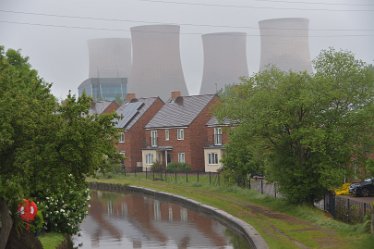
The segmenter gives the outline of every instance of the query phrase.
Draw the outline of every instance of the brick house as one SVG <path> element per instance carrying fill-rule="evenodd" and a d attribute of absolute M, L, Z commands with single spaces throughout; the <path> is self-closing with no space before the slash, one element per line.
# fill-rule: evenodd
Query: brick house
<path fill-rule="evenodd" d="M 172 92 L 171 98 L 162 108 L 150 121 L 145 127 L 146 131 L 146 147 L 143 148 L 142 152 L 143 170 L 149 169 L 156 160 L 166 167 L 169 162 L 184 162 L 191 166 L 192 170 L 197 171 L 204 171 L 204 147 L 207 143 L 207 136 L 205 124 L 209 121 L 212 116 L 212 109 L 218 101 L 218 96 L 212 94 L 188 96 L 180 96 L 180 92 Z"/>
<path fill-rule="evenodd" d="M 218 121 L 216 117 L 212 117 L 206 125 L 207 134 L 208 138 L 208 142 L 206 147 L 204 147 L 205 172 L 216 172 L 224 166 L 221 161 L 224 154 L 224 145 L 228 143 L 229 135 L 229 130 L 233 127 L 233 123 L 226 119 L 221 122 Z"/>
<path fill-rule="evenodd" d="M 116 112 L 119 117 L 117 121 L 116 128 L 120 129 L 120 133 L 119 140 L 117 144 L 117 148 L 120 153 L 123 154 L 125 158 L 123 162 L 126 171 L 131 172 L 135 171 L 136 167 L 141 167 L 142 157 L 142 153 L 141 149 L 145 146 L 145 132 L 144 127 L 162 107 L 165 103 L 158 97 L 152 97 L 136 99 L 134 94 L 128 94 L 127 98 L 127 102 L 119 107 Z"/>

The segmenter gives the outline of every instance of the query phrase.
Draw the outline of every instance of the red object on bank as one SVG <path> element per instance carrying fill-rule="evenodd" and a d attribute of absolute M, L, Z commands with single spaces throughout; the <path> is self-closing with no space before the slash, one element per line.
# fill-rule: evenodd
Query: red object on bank
<path fill-rule="evenodd" d="M 34 220 L 36 216 L 38 209 L 36 204 L 35 203 L 35 202 L 25 199 L 23 199 L 23 202 L 18 205 L 18 207 L 17 212 L 23 221 L 30 222 Z"/>

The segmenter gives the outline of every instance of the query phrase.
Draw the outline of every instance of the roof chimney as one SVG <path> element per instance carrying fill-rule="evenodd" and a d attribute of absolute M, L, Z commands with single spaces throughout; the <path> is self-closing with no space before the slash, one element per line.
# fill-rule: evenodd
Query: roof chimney
<path fill-rule="evenodd" d="M 128 93 L 126 96 L 126 100 L 129 104 L 133 99 L 136 99 L 136 97 L 135 93 Z"/>
<path fill-rule="evenodd" d="M 179 91 L 172 91 L 171 94 L 171 99 L 173 100 L 177 99 L 176 98 L 181 96 L 181 92 Z"/>

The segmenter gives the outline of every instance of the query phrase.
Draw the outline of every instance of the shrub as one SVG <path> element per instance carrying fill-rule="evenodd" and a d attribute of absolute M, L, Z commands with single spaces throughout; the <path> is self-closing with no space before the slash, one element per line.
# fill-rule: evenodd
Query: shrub
<path fill-rule="evenodd" d="M 56 186 L 52 191 L 47 189 L 44 193 L 42 193 L 38 202 L 38 205 L 43 212 L 46 223 L 47 230 L 50 231 L 73 234 L 79 231 L 79 225 L 83 220 L 86 214 L 88 214 L 88 209 L 89 191 L 86 186 L 78 185 L 70 173 L 66 178 L 64 185 Z"/>
<path fill-rule="evenodd" d="M 154 172 L 162 172 L 163 168 L 164 168 L 162 164 L 158 161 L 157 161 L 153 163 L 152 166 L 151 170 Z"/>
<path fill-rule="evenodd" d="M 167 165 L 167 172 L 189 172 L 191 169 L 190 165 L 189 165 L 185 163 L 176 162 L 172 162 Z"/>

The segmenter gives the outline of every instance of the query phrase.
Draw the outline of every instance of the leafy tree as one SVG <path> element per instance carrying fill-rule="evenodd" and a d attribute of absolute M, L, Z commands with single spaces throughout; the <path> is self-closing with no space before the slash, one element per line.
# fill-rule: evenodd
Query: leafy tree
<path fill-rule="evenodd" d="M 0 184 L 0 202 L 5 203 L 14 214 L 18 204 L 23 198 L 29 198 L 41 202 L 46 202 L 46 196 L 59 196 L 67 191 L 63 187 L 74 183 L 74 191 L 85 191 L 87 187 L 84 180 L 86 176 L 93 175 L 99 170 L 103 171 L 109 167 L 113 161 L 118 161 L 119 157 L 113 145 L 116 138 L 117 132 L 112 123 L 113 115 L 89 115 L 88 110 L 91 102 L 90 98 L 83 96 L 77 99 L 69 93 L 65 101 L 58 103 L 54 96 L 50 93 L 50 84 L 46 83 L 28 63 L 28 58 L 22 57 L 18 51 L 12 50 L 4 51 L 3 47 L 0 47 Z M 85 212 L 85 205 L 81 205 L 75 212 Z M 75 231 L 70 228 L 65 230 L 60 226 L 61 231 Z M 70 199 L 65 193 L 62 198 Z M 16 222 L 18 217 L 14 216 Z M 88 200 L 84 199 L 84 204 Z"/>
<path fill-rule="evenodd" d="M 373 136 L 374 104 L 374 76 L 372 68 L 361 61 L 355 59 L 352 53 L 330 49 L 321 52 L 314 62 L 316 73 L 311 75 L 305 72 L 283 72 L 273 68 L 267 71 L 261 72 L 243 81 L 241 85 L 229 88 L 223 95 L 223 101 L 217 112 L 218 117 L 231 119 L 240 121 L 239 129 L 234 129 L 229 148 L 239 151 L 245 150 L 249 158 L 242 160 L 241 164 L 237 164 L 237 171 L 241 171 L 250 165 L 263 165 L 266 172 L 267 177 L 278 182 L 282 192 L 290 201 L 311 203 L 322 196 L 325 191 L 340 184 L 345 177 L 350 177 L 350 169 L 354 160 L 357 165 L 364 165 L 365 157 L 364 145 L 368 145 Z M 231 164 L 235 165 L 235 161 L 229 154 L 225 161 L 225 167 Z"/>

